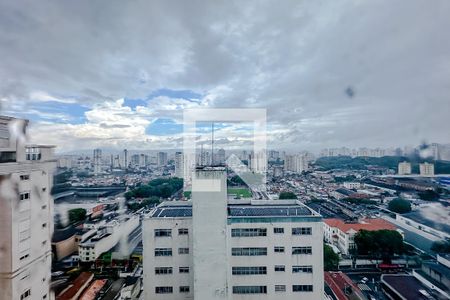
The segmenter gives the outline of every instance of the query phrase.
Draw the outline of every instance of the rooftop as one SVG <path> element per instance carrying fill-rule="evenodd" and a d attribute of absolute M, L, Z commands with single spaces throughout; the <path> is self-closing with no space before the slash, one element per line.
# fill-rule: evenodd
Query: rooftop
<path fill-rule="evenodd" d="M 329 219 L 324 219 L 324 221 L 327 225 L 331 227 L 335 227 L 344 232 L 347 232 L 351 230 L 357 231 L 362 230 L 373 231 L 386 229 L 387 230 L 395 230 L 396 228 L 394 225 L 383 219 L 378 218 L 374 219 L 364 219 L 360 221 L 362 222 L 356 223 L 345 223 L 343 220 L 335 218 L 331 218 Z"/>
<path fill-rule="evenodd" d="M 420 281 L 411 275 L 388 275 L 384 274 L 386 275 L 382 275 L 381 280 L 382 284 L 386 285 L 393 291 L 405 299 L 425 300 L 436 299 L 430 295 L 427 291 L 426 287 L 422 285 Z"/>
<path fill-rule="evenodd" d="M 284 200 L 278 200 L 274 201 L 264 200 L 237 201 L 235 200 L 228 203 L 228 218 L 253 217 L 282 217 L 305 216 L 321 216 L 306 206 L 295 200 L 288 201 Z M 149 217 L 156 218 L 161 218 L 192 217 L 192 201 L 172 201 L 163 203 L 149 213 Z"/>

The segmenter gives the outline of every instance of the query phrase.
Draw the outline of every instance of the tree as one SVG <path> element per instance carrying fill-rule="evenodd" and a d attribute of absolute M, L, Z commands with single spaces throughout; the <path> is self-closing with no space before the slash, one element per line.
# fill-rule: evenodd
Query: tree
<path fill-rule="evenodd" d="M 394 230 L 383 230 L 373 231 L 361 230 L 355 235 L 354 239 L 357 249 L 357 253 L 360 255 L 366 255 L 377 258 L 381 258 L 385 262 L 390 263 L 391 259 L 394 254 L 401 254 L 405 252 L 405 246 L 404 248 L 403 238 L 400 233 Z"/>
<path fill-rule="evenodd" d="M 390 210 L 397 213 L 403 214 L 411 211 L 411 205 L 409 201 L 400 198 L 396 198 L 396 199 L 391 200 L 388 205 L 389 210 Z"/>
<path fill-rule="evenodd" d="M 329 271 L 336 270 L 338 269 L 339 261 L 340 260 L 339 255 L 334 252 L 331 246 L 324 244 L 324 267 L 325 271 Z"/>
<path fill-rule="evenodd" d="M 75 223 L 80 221 L 84 221 L 86 218 L 86 210 L 82 208 L 76 208 L 68 211 L 69 222 L 71 223 Z"/>
<path fill-rule="evenodd" d="M 437 253 L 450 253 L 450 240 L 446 240 L 442 241 L 437 241 L 432 244 L 431 249 L 433 251 Z"/>
<path fill-rule="evenodd" d="M 296 197 L 295 193 L 291 192 L 280 192 L 279 197 L 280 200 L 285 199 L 297 199 L 297 195 Z"/>

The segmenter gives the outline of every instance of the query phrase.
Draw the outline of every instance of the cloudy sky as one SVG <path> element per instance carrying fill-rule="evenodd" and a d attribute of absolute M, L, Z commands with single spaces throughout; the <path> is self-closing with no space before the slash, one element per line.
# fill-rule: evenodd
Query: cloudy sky
<path fill-rule="evenodd" d="M 56 144 L 60 152 L 99 147 L 118 149 L 149 149 L 181 147 L 183 108 L 267 108 L 269 146 L 297 151 L 305 149 L 316 150 L 326 147 L 349 146 L 387 147 L 419 144 L 423 142 L 450 142 L 448 125 L 450 112 L 450 1 L 424 1 L 360 1 L 51 1 L 16 1 L 0 0 L 0 101 L 2 114 L 28 118 L 31 122 L 30 135 L 34 142 Z M 218 140 L 235 145 L 246 141 L 238 125 L 224 126 L 217 130 Z"/>

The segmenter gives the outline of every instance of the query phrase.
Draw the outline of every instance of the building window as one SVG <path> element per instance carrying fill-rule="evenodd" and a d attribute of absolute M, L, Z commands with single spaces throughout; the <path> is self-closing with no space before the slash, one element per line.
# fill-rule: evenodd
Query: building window
<path fill-rule="evenodd" d="M 41 205 L 43 206 L 40 208 L 45 209 L 47 208 L 47 205 Z"/>
<path fill-rule="evenodd" d="M 172 274 L 173 272 L 173 268 L 171 267 L 156 267 L 155 270 L 155 274 L 157 275 L 161 275 Z"/>
<path fill-rule="evenodd" d="M 23 200 L 29 200 L 30 198 L 30 192 L 23 192 L 25 193 L 20 193 L 20 198 L 21 202 Z"/>
<path fill-rule="evenodd" d="M 258 266 L 254 267 L 232 267 L 232 274 L 235 275 L 262 275 L 267 274 L 267 267 L 263 266 Z"/>
<path fill-rule="evenodd" d="M 162 286 L 158 287 L 155 287 L 155 293 L 158 294 L 169 294 L 173 293 L 173 287 L 169 286 Z"/>
<path fill-rule="evenodd" d="M 47 223 L 43 223 L 42 226 L 42 228 L 46 228 L 47 227 Z"/>
<path fill-rule="evenodd" d="M 20 180 L 22 181 L 29 180 L 30 179 L 30 175 L 28 174 L 23 174 L 25 175 L 20 175 Z"/>
<path fill-rule="evenodd" d="M 178 254 L 182 255 L 185 254 L 189 254 L 189 248 L 178 248 Z"/>
<path fill-rule="evenodd" d="M 277 272 L 285 272 L 285 266 L 283 265 L 275 265 L 274 267 L 274 271 Z"/>
<path fill-rule="evenodd" d="M 275 292 L 285 292 L 286 290 L 286 286 L 284 285 L 275 285 Z"/>
<path fill-rule="evenodd" d="M 313 285 L 293 285 L 292 288 L 293 288 L 293 292 L 312 292 L 313 290 Z"/>
<path fill-rule="evenodd" d="M 279 228 L 275 227 L 277 228 L 273 228 L 274 232 L 274 234 L 284 234 L 284 228 Z"/>
<path fill-rule="evenodd" d="M 232 256 L 263 256 L 267 255 L 267 248 L 261 248 L 263 247 L 259 248 L 232 248 Z"/>
<path fill-rule="evenodd" d="M 182 293 L 189 293 L 190 291 L 190 287 L 188 286 L 180 286 L 179 288 L 179 292 Z"/>
<path fill-rule="evenodd" d="M 267 287 L 265 286 L 233 286 L 233 294 L 266 294 L 267 292 Z"/>
<path fill-rule="evenodd" d="M 274 252 L 277 253 L 284 253 L 285 251 L 285 247 L 281 246 L 275 246 L 274 248 Z"/>
<path fill-rule="evenodd" d="M 30 297 L 31 293 L 31 290 L 29 289 L 27 290 L 21 294 L 20 299 L 21 300 L 28 299 L 26 298 Z"/>
<path fill-rule="evenodd" d="M 172 256 L 172 248 L 155 248 L 155 256 Z"/>
<path fill-rule="evenodd" d="M 231 234 L 232 237 L 252 237 L 263 236 L 267 236 L 267 229 L 265 228 L 235 228 L 237 229 L 232 229 Z"/>
<path fill-rule="evenodd" d="M 171 237 L 172 230 L 170 229 L 155 229 L 154 231 L 155 237 Z"/>
<path fill-rule="evenodd" d="M 1 151 L 0 152 L 0 163 L 3 163 L 16 162 L 16 152 L 6 151 L 7 152 Z"/>
<path fill-rule="evenodd" d="M 292 253 L 293 255 L 306 254 L 312 254 L 312 247 L 308 246 L 309 247 L 292 247 Z"/>
<path fill-rule="evenodd" d="M 28 258 L 29 256 L 29 254 L 25 254 L 21 256 L 20 259 L 20 260 L 24 260 Z"/>
<path fill-rule="evenodd" d="M 188 235 L 189 232 L 187 228 L 179 228 L 178 231 L 178 235 Z"/>
<path fill-rule="evenodd" d="M 189 267 L 179 267 L 179 273 L 189 273 Z"/>
<path fill-rule="evenodd" d="M 34 147 L 30 148 L 26 148 L 26 160 L 39 160 L 41 159 L 41 155 L 40 150 L 41 149 Z"/>
<path fill-rule="evenodd" d="M 296 228 L 292 228 L 292 235 L 312 235 L 312 228 L 310 227 L 300 227 Z"/>
<path fill-rule="evenodd" d="M 292 269 L 292 273 L 312 273 L 313 271 L 313 267 L 311 266 L 293 266 Z"/>

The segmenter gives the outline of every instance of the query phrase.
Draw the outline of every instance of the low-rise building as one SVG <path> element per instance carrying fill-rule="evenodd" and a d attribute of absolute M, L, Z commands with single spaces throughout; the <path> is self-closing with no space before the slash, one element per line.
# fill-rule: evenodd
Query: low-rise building
<path fill-rule="evenodd" d="M 398 163 L 398 175 L 410 175 L 412 172 L 411 163 L 406 161 L 405 161 Z"/>
<path fill-rule="evenodd" d="M 140 224 L 139 215 L 132 215 L 114 219 L 97 229 L 97 233 L 87 240 L 79 244 L 79 250 L 80 262 L 91 262 L 96 260 L 101 254 L 110 250 L 119 243 L 121 239 L 127 240 L 126 239 Z"/>
<path fill-rule="evenodd" d="M 374 231 L 386 229 L 387 230 L 396 230 L 396 227 L 394 225 L 383 219 L 375 218 L 377 219 L 364 219 L 357 223 L 347 223 L 340 219 L 331 218 L 329 219 L 324 219 L 324 236 L 325 242 L 329 243 L 338 247 L 342 254 L 346 255 L 350 254 L 350 251 L 356 247 L 354 240 L 356 233 L 361 230 Z"/>

